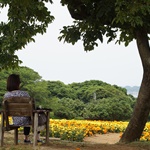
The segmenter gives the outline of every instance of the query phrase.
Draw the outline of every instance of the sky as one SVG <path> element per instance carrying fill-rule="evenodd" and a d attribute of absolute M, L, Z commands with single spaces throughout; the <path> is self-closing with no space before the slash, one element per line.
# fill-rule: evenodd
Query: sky
<path fill-rule="evenodd" d="M 114 42 L 107 44 L 106 40 L 93 50 L 94 51 L 85 52 L 83 46 L 82 41 L 77 42 L 75 45 L 69 44 L 58 40 L 59 33 L 63 26 L 67 25 L 71 25 L 73 20 L 70 15 L 66 7 L 61 6 L 60 2 L 58 0 L 52 4 L 48 6 L 53 16 L 55 16 L 55 19 L 53 23 L 48 26 L 47 32 L 43 35 L 38 34 L 35 38 L 35 43 L 29 43 L 24 49 L 20 50 L 16 53 L 23 62 L 20 66 L 25 66 L 30 68 L 37 72 L 44 80 L 55 81 L 61 81 L 66 84 L 69 84 L 75 82 L 83 82 L 89 80 L 100 80 L 107 83 L 124 87 L 125 86 L 140 86 L 142 78 L 143 72 L 141 62 L 135 40 L 127 47 L 123 45 L 119 45 Z"/>

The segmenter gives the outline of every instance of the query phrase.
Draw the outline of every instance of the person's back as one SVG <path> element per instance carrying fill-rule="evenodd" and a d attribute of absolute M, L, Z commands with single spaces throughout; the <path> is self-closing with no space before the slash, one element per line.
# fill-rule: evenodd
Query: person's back
<path fill-rule="evenodd" d="M 4 98 L 19 97 L 30 97 L 28 93 L 24 91 L 19 90 L 16 90 L 12 91 L 7 91 L 9 92 L 5 93 Z M 14 117 L 16 116 L 12 117 L 13 121 L 14 126 L 15 125 L 20 125 L 18 126 L 24 125 L 28 125 L 32 122 L 29 121 L 31 121 L 30 117 Z"/>
<path fill-rule="evenodd" d="M 4 98 L 17 97 L 30 97 L 28 93 L 29 92 L 23 91 L 21 91 L 20 88 L 20 79 L 19 75 L 13 74 L 12 74 L 8 77 L 7 82 L 7 91 L 4 96 Z M 12 117 L 13 121 L 14 126 L 15 125 L 20 125 L 18 126 L 25 125 L 29 125 L 31 121 L 30 117 L 18 117 L 14 116 Z M 30 131 L 30 127 L 24 127 L 24 133 L 25 137 L 24 142 L 26 143 L 30 143 L 30 140 L 28 138 Z"/>

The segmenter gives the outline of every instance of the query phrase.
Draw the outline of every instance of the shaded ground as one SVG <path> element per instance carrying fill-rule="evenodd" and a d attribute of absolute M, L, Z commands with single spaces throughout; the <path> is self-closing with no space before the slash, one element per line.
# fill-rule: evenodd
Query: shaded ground
<path fill-rule="evenodd" d="M 84 142 L 74 142 L 64 141 L 54 138 L 50 138 L 50 142 L 49 145 L 41 144 L 43 145 L 37 145 L 35 149 L 38 150 L 150 150 L 150 143 L 146 142 L 142 143 L 140 141 L 140 143 L 124 144 L 119 144 L 118 142 L 120 138 L 120 134 L 114 133 L 108 133 L 110 134 L 105 134 L 101 135 L 97 134 L 91 137 L 86 137 L 84 140 Z M 33 148 L 31 144 L 29 145 L 25 145 L 23 142 L 23 136 L 21 135 L 19 135 L 19 145 L 15 146 L 14 147 L 13 140 L 13 134 L 11 133 L 6 133 L 5 136 L 4 143 L 4 147 L 0 149 L 3 150 L 32 150 Z M 31 137 L 32 139 L 32 136 Z"/>

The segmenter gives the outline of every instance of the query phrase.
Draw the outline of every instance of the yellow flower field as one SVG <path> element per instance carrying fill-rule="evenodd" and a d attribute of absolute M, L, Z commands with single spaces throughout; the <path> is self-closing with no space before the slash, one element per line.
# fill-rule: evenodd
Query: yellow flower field
<path fill-rule="evenodd" d="M 50 136 L 56 137 L 60 137 L 61 139 L 77 141 L 83 141 L 84 137 L 88 136 L 92 136 L 94 134 L 105 134 L 110 132 L 113 133 L 120 133 L 120 137 L 125 130 L 128 124 L 128 122 L 116 121 L 103 121 L 99 120 L 99 121 L 79 120 L 70 120 L 60 119 L 62 120 L 56 119 L 50 119 L 50 126 L 51 134 Z M 142 135 L 140 139 L 142 141 L 150 141 L 150 123 L 147 123 L 145 127 Z"/>
<path fill-rule="evenodd" d="M 128 124 L 128 122 L 118 121 L 104 121 L 98 120 L 100 121 L 81 120 L 75 120 L 57 119 L 51 119 L 49 120 L 50 124 L 50 136 L 53 137 L 57 137 L 63 139 L 61 140 L 79 141 L 83 141 L 84 137 L 89 136 L 91 136 L 95 134 L 105 134 L 110 132 L 113 133 L 120 133 L 120 137 L 125 130 Z M 141 137 L 140 140 L 143 141 L 150 141 L 150 122 L 148 122 L 145 127 Z M 45 135 L 45 131 L 44 131 L 40 133 Z M 10 117 L 10 122 L 12 122 L 12 120 Z M 22 128 L 20 128 L 20 131 L 22 131 Z"/>

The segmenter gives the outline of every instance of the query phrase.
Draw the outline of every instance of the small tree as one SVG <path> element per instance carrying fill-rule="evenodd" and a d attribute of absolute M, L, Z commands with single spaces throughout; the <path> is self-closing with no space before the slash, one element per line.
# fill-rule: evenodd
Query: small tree
<path fill-rule="evenodd" d="M 141 59 L 143 67 L 143 78 L 136 105 L 135 105 L 133 114 L 129 123 L 129 124 L 120 141 L 123 142 L 131 142 L 135 140 L 139 139 L 146 124 L 150 109 L 150 52 L 149 41 L 150 35 L 149 37 L 150 31 L 150 0 L 134 0 L 136 1 L 128 0 L 98 0 L 100 1 L 92 0 L 61 0 L 62 5 L 67 5 L 69 11 L 71 15 L 75 20 L 73 25 L 65 27 L 61 30 L 61 34 L 59 40 L 65 39 L 63 41 L 74 44 L 79 40 L 82 40 L 85 50 L 93 50 L 95 46 L 98 46 L 98 40 L 102 42 L 104 37 L 108 37 L 108 43 L 116 39 L 116 43 L 120 43 L 123 42 L 126 46 L 135 39 L 137 44 L 138 49 Z"/>

